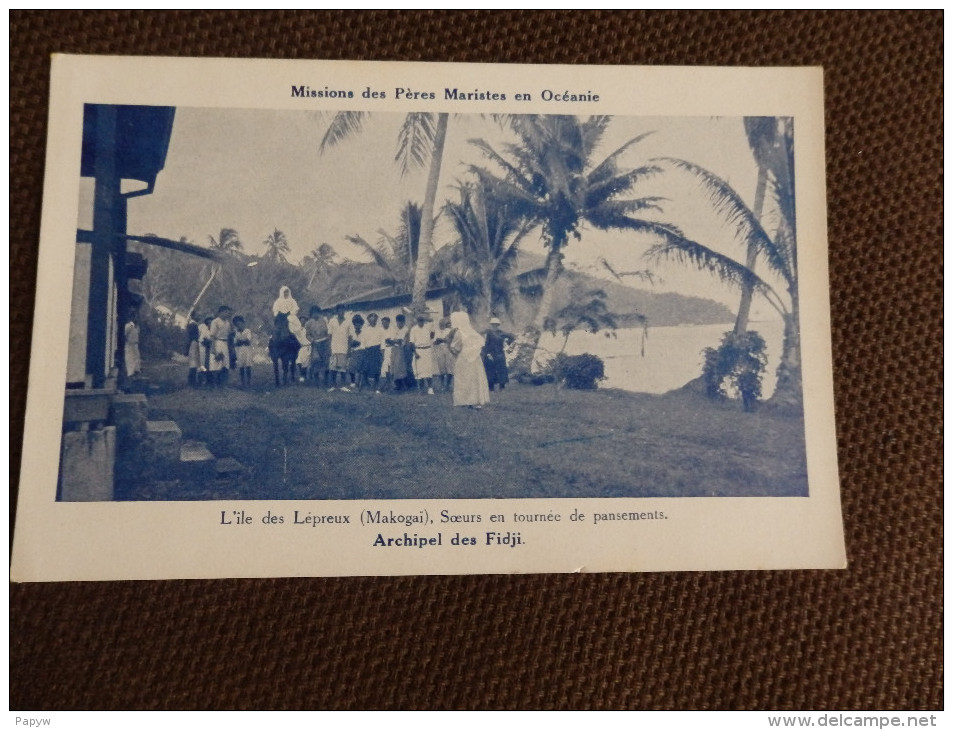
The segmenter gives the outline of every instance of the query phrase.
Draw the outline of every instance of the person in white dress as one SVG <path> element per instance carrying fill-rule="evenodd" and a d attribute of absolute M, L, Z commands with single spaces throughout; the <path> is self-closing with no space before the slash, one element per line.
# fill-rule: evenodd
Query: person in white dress
<path fill-rule="evenodd" d="M 335 316 L 328 321 L 328 331 L 330 346 L 329 377 L 331 381 L 330 390 L 334 390 L 335 383 L 339 386 L 341 391 L 350 392 L 348 373 L 348 357 L 353 331 L 352 323 L 346 319 L 344 305 L 338 305 L 335 309 Z"/>
<path fill-rule="evenodd" d="M 140 330 L 137 321 L 137 311 L 133 308 L 130 312 L 130 317 L 124 328 L 124 338 L 125 342 L 124 351 L 124 357 L 126 372 L 129 377 L 133 377 L 139 373 L 141 369 L 141 360 L 139 346 L 139 340 Z"/>
<path fill-rule="evenodd" d="M 430 395 L 434 395 L 432 384 L 434 369 L 433 346 L 435 335 L 431 324 L 424 313 L 418 313 L 417 318 L 417 324 L 411 327 L 408 334 L 408 340 L 413 349 L 413 375 L 417 382 L 418 388 L 422 393 L 426 387 L 426 392 Z"/>
<path fill-rule="evenodd" d="M 489 391 L 487 378 L 482 359 L 482 352 L 485 338 L 473 329 L 467 312 L 453 312 L 451 318 L 450 351 L 456 356 L 453 375 L 453 406 L 466 406 L 478 409 L 489 402 Z"/>

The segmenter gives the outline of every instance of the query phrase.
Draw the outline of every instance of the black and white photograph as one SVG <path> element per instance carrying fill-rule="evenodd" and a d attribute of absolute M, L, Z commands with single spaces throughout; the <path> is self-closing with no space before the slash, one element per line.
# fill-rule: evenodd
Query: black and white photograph
<path fill-rule="evenodd" d="M 113 503 L 144 518 L 161 503 L 210 516 L 208 531 L 249 524 L 359 530 L 362 549 L 443 544 L 473 526 L 480 543 L 520 547 L 534 529 L 563 530 L 570 517 L 611 531 L 654 521 L 671 531 L 683 504 L 696 521 L 713 499 L 729 511 L 756 498 L 781 513 L 821 502 L 837 524 L 836 466 L 823 465 L 834 444 L 813 455 L 808 433 L 832 433 L 829 379 L 829 340 L 823 272 L 823 209 L 805 224 L 823 200 L 823 173 L 801 147 L 823 150 L 816 109 L 806 113 L 768 106 L 668 109 L 664 88 L 652 104 L 625 98 L 625 86 L 605 88 L 606 69 L 582 85 L 517 84 L 500 69 L 483 69 L 484 87 L 445 68 L 431 84 L 424 63 L 397 85 L 359 64 L 290 74 L 285 63 L 258 106 L 221 94 L 204 106 L 191 94 L 149 93 L 76 95 L 51 130 L 66 130 L 56 146 L 71 153 L 55 167 L 64 195 L 44 202 L 58 229 L 41 246 L 56 249 L 47 305 L 69 324 L 49 328 L 57 344 L 35 352 L 63 400 L 55 428 L 47 408 L 42 443 L 26 444 L 54 477 L 29 486 L 42 504 Z M 806 381 L 821 386 L 820 405 L 806 402 Z M 619 557 L 612 569 L 646 569 Z"/>

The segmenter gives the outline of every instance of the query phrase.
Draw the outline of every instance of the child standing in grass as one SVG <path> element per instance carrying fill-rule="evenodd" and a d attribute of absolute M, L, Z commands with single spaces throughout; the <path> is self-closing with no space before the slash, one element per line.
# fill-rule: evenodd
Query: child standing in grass
<path fill-rule="evenodd" d="M 332 381 L 329 390 L 333 392 L 335 383 L 344 391 L 350 391 L 347 386 L 348 356 L 352 331 L 350 323 L 346 320 L 344 306 L 339 304 L 335 308 L 335 315 L 328 323 L 328 329 L 330 344 L 329 377 Z"/>
<path fill-rule="evenodd" d="M 210 378 L 215 386 L 224 386 L 227 381 L 229 369 L 229 340 L 232 330 L 232 325 L 230 319 L 231 309 L 226 305 L 222 305 L 219 309 L 209 328 L 211 343 L 209 362 Z"/>
<path fill-rule="evenodd" d="M 424 311 L 417 314 L 417 324 L 411 327 L 408 338 L 414 352 L 413 367 L 413 373 L 417 383 L 419 391 L 423 392 L 425 387 L 428 395 L 434 395 L 432 384 L 434 372 L 433 343 L 435 335 Z"/>
<path fill-rule="evenodd" d="M 443 392 L 449 392 L 453 374 L 454 359 L 449 348 L 451 333 L 450 322 L 449 318 L 441 318 L 439 322 L 439 331 L 434 342 L 435 375 L 439 378 Z"/>
<path fill-rule="evenodd" d="M 356 390 L 360 390 L 362 382 L 362 375 L 366 358 L 365 329 L 365 319 L 359 314 L 355 314 L 351 319 L 352 331 L 350 345 L 351 347 L 348 360 L 348 369 L 352 383 Z"/>
<path fill-rule="evenodd" d="M 381 367 L 379 375 L 377 393 L 380 393 L 390 379 L 391 373 L 391 363 L 394 346 L 393 345 L 392 332 L 390 328 L 391 320 L 389 316 L 383 316 L 380 321 L 381 359 Z"/>
<path fill-rule="evenodd" d="M 240 315 L 233 318 L 232 322 L 234 329 L 234 342 L 236 358 L 236 366 L 240 375 L 240 381 L 242 386 L 250 387 L 252 378 L 252 333 L 246 326 L 244 318 Z"/>
<path fill-rule="evenodd" d="M 390 368 L 395 390 L 399 392 L 410 387 L 408 382 L 410 375 L 409 359 L 412 355 L 407 340 L 408 333 L 405 314 L 396 314 L 395 321 L 396 326 L 392 336 L 385 341 L 392 346 Z"/>
<path fill-rule="evenodd" d="M 299 321 L 299 329 L 294 333 L 299 343 L 299 351 L 296 360 L 296 364 L 300 383 L 305 383 L 310 368 L 311 354 L 311 344 L 306 332 L 307 317 L 303 315 L 297 318 Z"/>
<path fill-rule="evenodd" d="M 210 327 L 215 318 L 207 316 L 199 326 L 200 360 L 201 362 L 198 382 L 207 385 L 211 385 L 212 381 L 210 373 L 210 360 L 212 341 L 210 333 Z"/>

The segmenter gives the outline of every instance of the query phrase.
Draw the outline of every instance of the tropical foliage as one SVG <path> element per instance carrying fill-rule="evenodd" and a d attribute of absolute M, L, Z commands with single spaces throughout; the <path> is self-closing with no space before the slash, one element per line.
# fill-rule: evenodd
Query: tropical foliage
<path fill-rule="evenodd" d="M 290 252 L 290 245 L 284 233 L 277 228 L 261 243 L 265 248 L 264 259 L 277 263 L 288 263 L 287 257 Z"/>
<path fill-rule="evenodd" d="M 565 348 L 572 333 L 581 330 L 592 333 L 603 332 L 609 337 L 614 337 L 618 324 L 616 317 L 607 307 L 607 296 L 604 290 L 597 289 L 575 295 L 570 302 L 547 321 L 547 329 L 554 335 L 558 333 L 564 337 L 560 353 L 564 352 Z M 644 324 L 645 318 L 638 315 Z"/>
<path fill-rule="evenodd" d="M 358 247 L 371 258 L 380 271 L 379 285 L 392 287 L 394 294 L 408 294 L 412 291 L 420 247 L 420 238 L 422 226 L 422 208 L 410 201 L 402 208 L 396 234 L 391 234 L 381 228 L 378 232 L 379 237 L 375 244 L 371 244 L 359 235 L 346 236 L 347 240 Z"/>
<path fill-rule="evenodd" d="M 758 333 L 754 331 L 739 333 L 733 331 L 725 334 L 718 348 L 706 348 L 703 352 L 704 359 L 703 374 L 707 395 L 713 399 L 727 399 L 736 391 L 741 397 L 744 409 L 748 411 L 753 410 L 761 396 L 762 379 L 767 362 L 766 343 Z"/>
<path fill-rule="evenodd" d="M 632 197 L 637 183 L 660 172 L 660 168 L 653 164 L 628 169 L 621 164 L 622 155 L 648 135 L 641 135 L 630 140 L 601 160 L 596 157 L 611 118 L 607 116 L 592 116 L 585 119 L 568 116 L 541 116 L 511 117 L 510 124 L 519 140 L 496 149 L 482 139 L 471 140 L 500 173 L 477 167 L 470 168 L 482 185 L 496 197 L 508 201 L 514 213 L 540 230 L 543 242 L 548 250 L 537 313 L 517 368 L 526 368 L 532 356 L 529 345 L 535 347 L 550 311 L 554 283 L 561 274 L 565 248 L 573 240 L 581 240 L 584 226 L 603 230 L 622 230 L 649 235 L 667 242 L 681 241 L 681 232 L 673 226 L 658 221 L 660 198 L 652 196 Z"/>
<path fill-rule="evenodd" d="M 570 389 L 585 390 L 595 390 L 598 386 L 598 381 L 605 380 L 605 372 L 604 361 L 598 356 L 587 353 L 571 356 L 561 353 L 555 358 L 552 368 L 555 381 Z"/>
<path fill-rule="evenodd" d="M 785 354 L 778 388 L 800 392 L 797 321 L 797 273 L 793 194 L 793 132 L 790 119 L 746 118 L 745 128 L 760 175 L 754 203 L 750 208 L 729 183 L 693 162 L 672 157 L 637 163 L 634 153 L 647 134 L 638 135 L 614 149 L 606 144 L 610 116 L 507 116 L 508 143 L 469 140 L 485 159 L 483 166 L 470 166 L 448 201 L 438 207 L 436 200 L 448 114 L 407 114 L 397 136 L 396 160 L 404 173 L 423 167 L 429 168 L 423 204 L 406 203 L 394 225 L 379 230 L 373 242 L 354 234 L 345 238 L 367 255 L 363 262 L 344 258 L 327 242 L 317 245 L 297 264 L 290 263 L 291 244 L 277 226 L 261 243 L 260 255 L 247 255 L 237 230 L 225 227 L 207 238 L 209 246 L 227 254 L 219 265 L 195 260 L 177 270 L 160 262 L 169 254 L 152 251 L 147 296 L 183 313 L 207 281 L 212 280 L 202 300 L 211 308 L 224 301 L 263 327 L 268 324 L 270 305 L 280 285 L 290 285 L 301 306 L 331 306 L 385 286 L 422 302 L 424 292 L 436 283 L 452 288 L 479 324 L 506 312 L 529 323 L 515 371 L 527 371 L 544 330 L 562 334 L 564 350 L 570 333 L 578 329 L 612 333 L 619 323 L 648 325 L 639 312 L 611 313 L 605 292 L 579 271 L 584 286 L 572 292 L 562 270 L 567 246 L 583 244 L 587 230 L 620 231 L 651 244 L 651 257 L 681 262 L 707 271 L 742 290 L 736 334 L 747 329 L 746 299 L 760 295 L 780 313 L 786 323 Z M 707 204 L 731 229 L 738 251 L 727 251 L 711 240 L 692 240 L 667 217 L 664 198 L 646 193 L 647 185 L 664 174 L 687 175 L 703 193 Z M 321 143 L 322 151 L 360 132 L 368 116 L 361 111 L 335 114 Z M 622 270 L 600 257 L 590 257 L 597 275 L 654 282 L 650 270 Z M 434 260 L 433 231 L 436 218 L 443 217 L 449 234 Z M 545 261 L 521 250 L 528 240 L 541 240 L 546 250 Z M 517 264 L 533 261 L 534 270 L 518 273 Z M 511 306 L 523 294 L 515 316 Z"/>
<path fill-rule="evenodd" d="M 243 245 L 238 233 L 235 229 L 229 228 L 221 228 L 218 238 L 210 235 L 209 240 L 211 248 L 230 254 L 241 252 L 243 249 Z"/>
<path fill-rule="evenodd" d="M 439 180 L 449 115 L 445 113 L 411 113 L 406 116 L 399 133 L 395 158 L 405 174 L 413 169 L 420 168 L 429 163 L 428 175 L 421 212 L 421 223 L 413 284 L 413 302 L 415 306 L 423 306 L 430 277 L 431 260 L 434 251 L 433 236 L 437 189 Z M 340 112 L 334 116 L 320 146 L 323 151 L 358 133 L 362 128 L 367 116 L 367 112 Z"/>
<path fill-rule="evenodd" d="M 459 291 L 463 302 L 476 322 L 484 324 L 491 314 L 508 311 L 514 294 L 513 274 L 521 242 L 532 225 L 512 212 L 515 206 L 488 193 L 481 181 L 458 185 L 459 200 L 447 202 L 443 209 L 452 222 L 458 238 L 448 249 L 451 258 L 446 265 L 445 281 Z"/>
<path fill-rule="evenodd" d="M 314 248 L 302 259 L 301 266 L 308 277 L 307 287 L 310 292 L 312 288 L 317 277 L 324 277 L 328 276 L 331 270 L 337 254 L 333 246 L 327 243 L 323 243 Z"/>
<path fill-rule="evenodd" d="M 712 208 L 731 228 L 737 241 L 743 246 L 744 257 L 725 252 L 714 245 L 681 238 L 667 240 L 649 249 L 649 256 L 681 262 L 710 273 L 729 285 L 737 286 L 742 292 L 742 304 L 747 291 L 758 293 L 777 311 L 785 325 L 784 343 L 774 401 L 799 405 L 802 400 L 798 321 L 797 258 L 795 231 L 793 164 L 793 121 L 786 118 L 759 118 L 745 123 L 759 169 L 759 188 L 764 187 L 756 198 L 769 194 L 773 201 L 772 216 L 753 211 L 730 184 L 712 172 L 686 160 L 668 158 L 656 161 L 678 171 L 687 172 L 695 179 Z M 735 331 L 740 334 L 746 327 L 746 314 L 736 325 Z M 774 279 L 784 287 L 779 290 L 769 279 Z"/>

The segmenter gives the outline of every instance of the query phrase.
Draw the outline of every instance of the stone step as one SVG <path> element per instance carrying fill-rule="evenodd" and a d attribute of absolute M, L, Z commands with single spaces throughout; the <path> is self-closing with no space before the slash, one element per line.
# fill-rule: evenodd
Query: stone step
<path fill-rule="evenodd" d="M 182 431 L 174 421 L 147 421 L 145 437 L 143 445 L 146 460 L 155 463 L 172 465 L 179 461 L 182 443 Z"/>
<path fill-rule="evenodd" d="M 242 475 L 245 471 L 245 467 L 235 459 L 231 457 L 225 457 L 216 460 L 216 476 L 219 478 L 227 478 Z"/>
<path fill-rule="evenodd" d="M 181 444 L 179 463 L 180 471 L 182 478 L 200 481 L 204 481 L 214 479 L 216 475 L 216 459 L 204 443 L 196 441 L 186 441 Z"/>
<path fill-rule="evenodd" d="M 125 391 L 131 394 L 148 394 L 152 386 L 151 381 L 147 378 L 140 375 L 136 375 L 131 378 L 128 378 L 124 386 Z"/>

